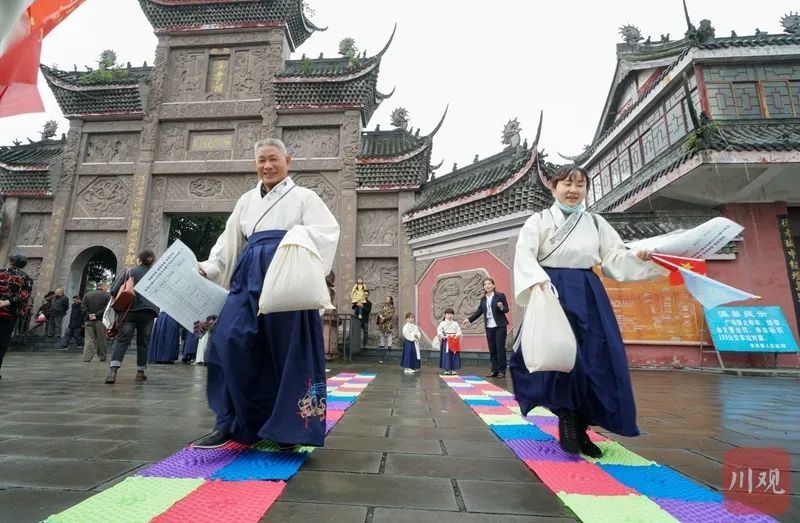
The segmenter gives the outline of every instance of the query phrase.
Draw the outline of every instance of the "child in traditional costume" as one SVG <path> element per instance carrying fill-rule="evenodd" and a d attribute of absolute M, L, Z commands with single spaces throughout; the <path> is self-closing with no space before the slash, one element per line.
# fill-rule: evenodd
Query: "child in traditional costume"
<path fill-rule="evenodd" d="M 590 182 L 587 172 L 572 165 L 560 169 L 548 180 L 543 174 L 539 177 L 551 190 L 556 200 L 550 208 L 530 217 L 523 226 L 517 243 L 514 264 L 515 299 L 520 306 L 527 306 L 534 286 L 541 286 L 543 292 L 551 292 L 550 285 L 554 287 L 577 340 L 577 352 L 574 368 L 569 372 L 528 372 L 521 350 L 515 350 L 509 363 L 516 397 L 524 416 L 536 406 L 546 407 L 559 416 L 560 445 L 566 452 L 597 457 L 602 455 L 601 449 L 591 442 L 586 432 L 589 425 L 598 425 L 609 431 L 625 436 L 637 436 L 636 411 L 626 355 L 621 334 L 608 297 L 600 279 L 592 270 L 598 264 L 605 276 L 620 281 L 638 281 L 663 276 L 665 272 L 649 260 L 649 252 L 628 250 L 617 233 L 603 217 L 587 212 L 584 201 Z M 522 329 L 532 328 L 523 322 Z"/>
<path fill-rule="evenodd" d="M 440 368 L 444 370 L 444 375 L 455 375 L 457 370 L 461 370 L 460 351 L 460 342 L 462 335 L 461 329 L 459 325 L 454 319 L 455 313 L 452 308 L 446 308 L 444 321 L 441 322 L 437 328 L 437 337 L 439 341 L 440 353 Z"/>
<path fill-rule="evenodd" d="M 419 342 L 421 338 L 421 332 L 415 322 L 415 317 L 413 313 L 406 313 L 406 322 L 403 328 L 403 332 L 404 340 L 400 364 L 403 367 L 406 374 L 411 374 L 419 371 L 421 364 L 421 359 L 419 346 Z"/>

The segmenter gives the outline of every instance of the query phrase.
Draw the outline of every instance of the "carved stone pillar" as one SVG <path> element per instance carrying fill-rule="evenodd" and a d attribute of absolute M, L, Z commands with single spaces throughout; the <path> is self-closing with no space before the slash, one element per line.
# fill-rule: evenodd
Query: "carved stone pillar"
<path fill-rule="evenodd" d="M 412 250 L 408 242 L 404 225 L 402 221 L 403 215 L 414 203 L 414 192 L 400 192 L 398 206 L 398 277 L 398 292 L 397 309 L 399 325 L 403 326 L 405 313 L 410 312 L 415 312 L 417 309 L 415 301 L 415 274 Z"/>
<path fill-rule="evenodd" d="M 15 197 L 10 197 L 5 199 L 2 209 L 2 225 L 0 228 L 0 266 L 5 266 L 7 260 L 10 255 L 12 246 L 16 245 L 16 240 L 19 224 L 19 198 Z"/>
<path fill-rule="evenodd" d="M 135 167 L 133 179 L 133 195 L 128 224 L 128 231 L 125 244 L 125 253 L 124 266 L 129 267 L 135 265 L 138 252 L 146 241 L 146 222 L 151 199 L 150 190 L 152 174 L 152 164 L 155 157 L 161 104 L 163 99 L 167 69 L 168 55 L 170 40 L 170 36 L 161 36 L 156 51 L 154 68 L 151 73 L 151 83 L 145 103 L 142 131 L 140 135 L 139 154 Z M 150 218 L 160 220 L 160 216 Z"/>
<path fill-rule="evenodd" d="M 342 157 L 343 165 L 340 178 L 342 191 L 339 218 L 341 232 L 339 248 L 339 266 L 341 274 L 337 274 L 337 285 L 338 307 L 340 312 L 350 312 L 351 308 L 349 295 L 356 278 L 357 220 L 356 168 L 355 163 L 359 149 L 361 134 L 361 116 L 359 111 L 355 110 L 345 111 L 340 138 L 341 142 L 340 153 Z"/>
<path fill-rule="evenodd" d="M 66 283 L 68 274 L 56 274 L 56 268 L 61 266 L 59 262 L 63 253 L 65 232 L 64 227 L 65 221 L 71 213 L 74 198 L 72 194 L 76 175 L 77 162 L 81 141 L 84 121 L 76 119 L 70 121 L 70 125 L 60 167 L 51 165 L 51 171 L 55 185 L 53 207 L 50 223 L 50 229 L 46 238 L 44 252 L 39 280 L 34 290 L 35 304 L 39 303 L 41 299 L 47 291 L 58 286 Z"/>

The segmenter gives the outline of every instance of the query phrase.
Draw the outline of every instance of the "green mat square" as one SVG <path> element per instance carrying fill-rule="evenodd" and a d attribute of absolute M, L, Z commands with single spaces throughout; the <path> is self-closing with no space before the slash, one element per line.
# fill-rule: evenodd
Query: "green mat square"
<path fill-rule="evenodd" d="M 587 460 L 596 463 L 611 465 L 642 466 L 649 466 L 657 464 L 640 456 L 622 446 L 621 444 L 612 441 L 596 442 L 603 452 L 603 456 L 598 459 L 591 458 L 587 456 L 584 456 Z"/>
<path fill-rule="evenodd" d="M 273 452 L 282 452 L 279 448 L 276 443 L 270 441 L 264 440 L 250 447 L 254 450 Z M 290 452 L 304 452 L 309 453 L 313 451 L 316 447 L 305 446 L 301 446 L 295 449 Z"/>
<path fill-rule="evenodd" d="M 678 520 L 665 511 L 650 499 L 640 495 L 614 496 L 597 496 L 573 494 L 567 494 L 559 491 L 558 496 L 573 513 L 584 523 L 674 523 Z"/>
<path fill-rule="evenodd" d="M 122 482 L 60 513 L 49 517 L 45 523 L 107 523 L 111 521 L 118 523 L 146 523 L 166 510 L 203 484 L 204 479 L 174 479 L 143 477 L 129 477 Z"/>
<path fill-rule="evenodd" d="M 544 416 L 557 417 L 551 411 L 543 407 L 538 406 L 533 409 L 526 415 L 531 416 Z"/>

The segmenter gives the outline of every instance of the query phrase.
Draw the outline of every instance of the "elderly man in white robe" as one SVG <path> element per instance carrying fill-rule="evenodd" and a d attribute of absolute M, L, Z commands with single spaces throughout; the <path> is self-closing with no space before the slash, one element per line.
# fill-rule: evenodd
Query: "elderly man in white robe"
<path fill-rule="evenodd" d="M 283 143 L 275 138 L 255 143 L 255 165 L 259 180 L 256 186 L 239 199 L 207 261 L 200 263 L 200 273 L 231 290 L 217 323 L 206 359 L 208 374 L 207 393 L 209 404 L 216 415 L 215 430 L 193 444 L 199 448 L 217 448 L 231 441 L 247 444 L 269 439 L 285 449 L 298 445 L 322 446 L 325 434 L 325 402 L 326 389 L 322 327 L 318 310 L 302 310 L 259 315 L 259 297 L 271 291 L 263 287 L 267 271 L 283 245 L 306 246 L 308 255 L 321 259 L 325 275 L 331 270 L 339 240 L 339 225 L 323 201 L 313 191 L 296 185 L 288 175 L 291 160 Z"/>
<path fill-rule="evenodd" d="M 651 261 L 649 252 L 628 250 L 617 233 L 603 217 L 585 211 L 585 199 L 590 181 L 587 172 L 574 166 L 560 168 L 549 180 L 542 180 L 552 191 L 555 201 L 551 207 L 530 217 L 523 226 L 517 243 L 514 264 L 514 286 L 516 302 L 523 307 L 528 305 L 533 288 L 538 285 L 547 293 L 554 287 L 577 340 L 577 354 L 572 372 L 528 372 L 521 349 L 512 354 L 510 367 L 516 398 L 524 415 L 537 406 L 546 407 L 559 416 L 559 445 L 568 453 L 600 457 L 603 451 L 589 439 L 586 431 L 589 425 L 597 425 L 623 436 L 637 436 L 636 410 L 623 340 L 611 305 L 602 283 L 592 269 L 598 265 L 606 277 L 621 281 L 640 281 L 662 276 L 667 272 Z M 522 329 L 534 327 L 523 323 Z"/>

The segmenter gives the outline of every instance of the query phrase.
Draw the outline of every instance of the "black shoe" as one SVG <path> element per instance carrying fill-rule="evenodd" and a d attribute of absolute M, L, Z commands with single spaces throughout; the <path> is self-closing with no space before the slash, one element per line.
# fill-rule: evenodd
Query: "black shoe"
<path fill-rule="evenodd" d="M 498 378 L 505 378 L 505 372 L 499 372 L 498 374 Z"/>
<path fill-rule="evenodd" d="M 490 373 L 485 375 L 485 377 L 493 378 L 497 378 L 498 377 L 498 373 L 497 371 L 493 371 Z"/>
<path fill-rule="evenodd" d="M 279 451 L 288 452 L 294 451 L 301 446 L 298 444 L 279 443 L 275 442 L 276 446 L 278 447 Z"/>
<path fill-rule="evenodd" d="M 589 457 L 597 459 L 601 458 L 603 454 L 602 449 L 593 442 L 591 440 L 587 432 L 588 430 L 588 424 L 582 416 L 579 416 L 578 436 L 580 451 L 583 454 Z"/>
<path fill-rule="evenodd" d="M 192 444 L 192 447 L 203 449 L 212 449 L 221 447 L 231 441 L 231 434 L 227 431 L 222 431 L 214 430 L 213 432 L 201 438 Z"/>
<path fill-rule="evenodd" d="M 578 430 L 578 418 L 576 413 L 572 411 L 563 411 L 559 416 L 559 442 L 560 446 L 565 452 L 576 455 L 580 453 L 580 446 Z"/>

